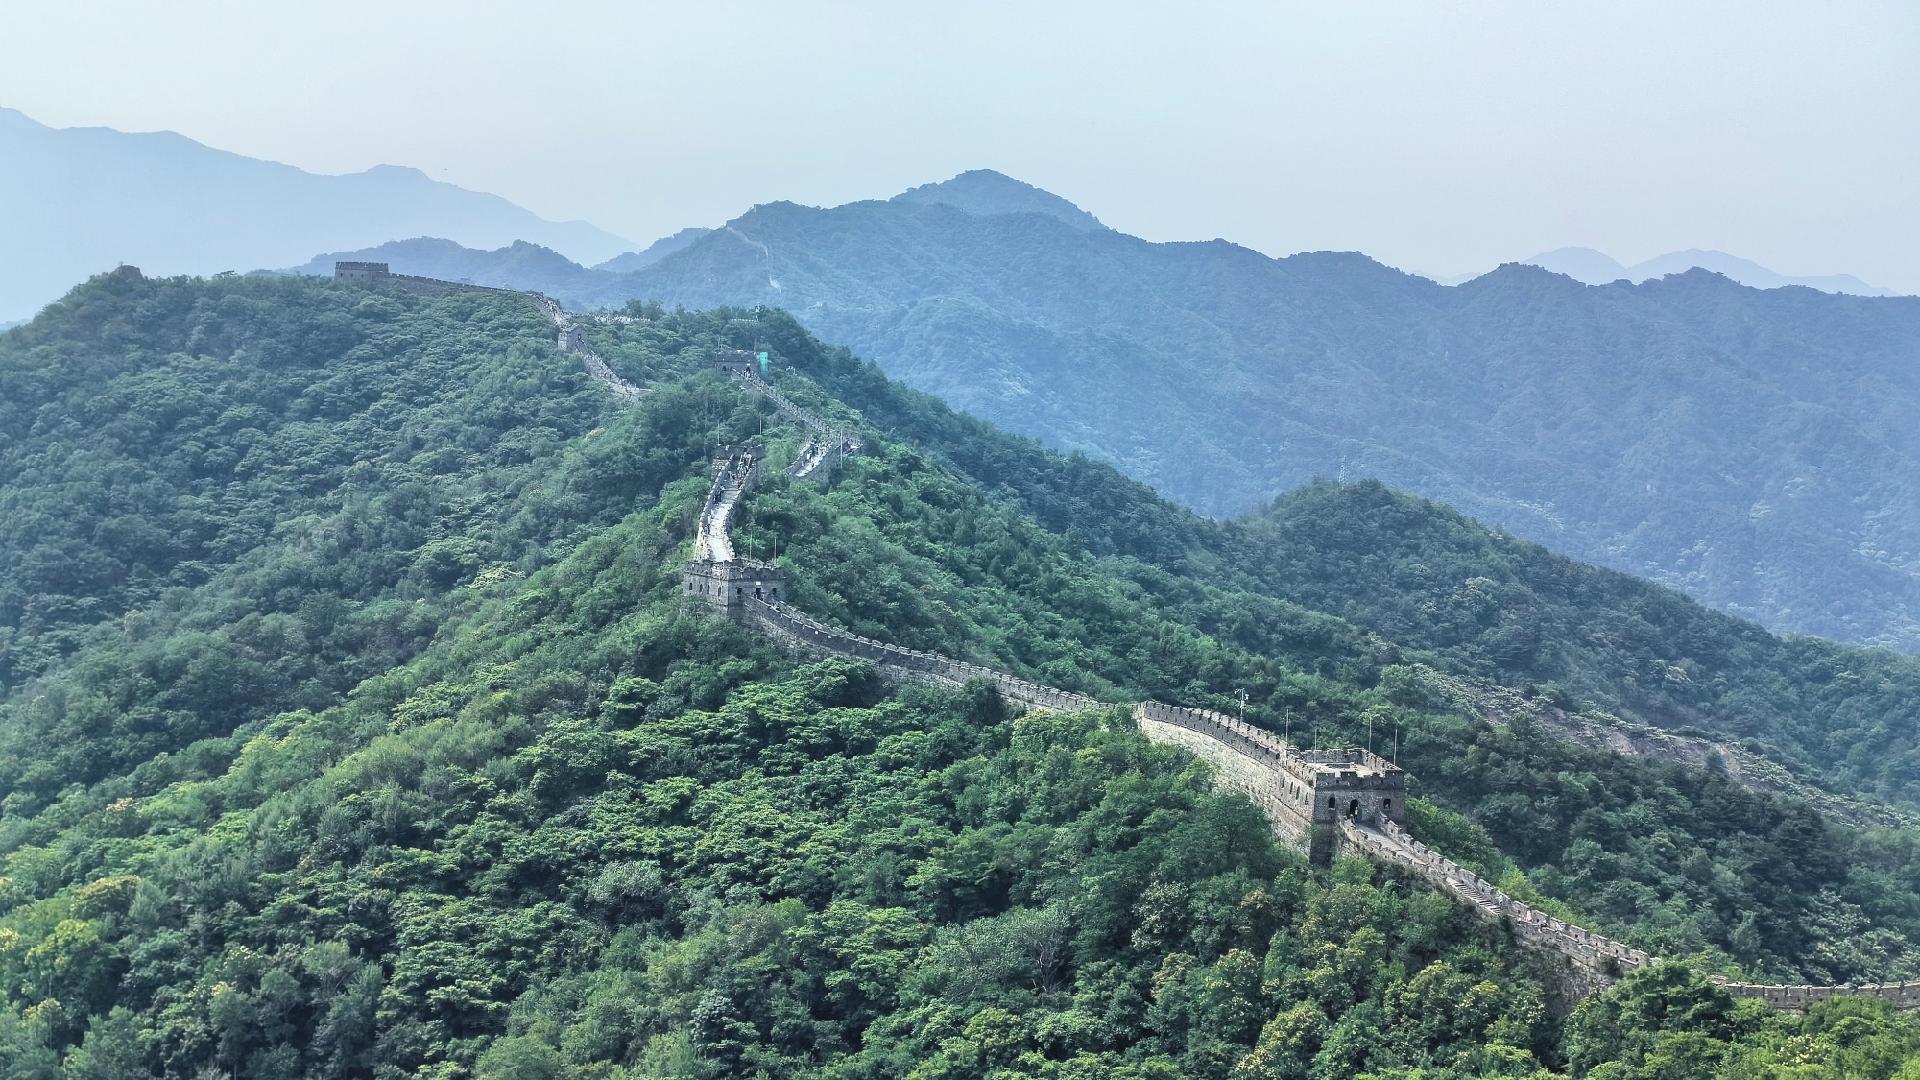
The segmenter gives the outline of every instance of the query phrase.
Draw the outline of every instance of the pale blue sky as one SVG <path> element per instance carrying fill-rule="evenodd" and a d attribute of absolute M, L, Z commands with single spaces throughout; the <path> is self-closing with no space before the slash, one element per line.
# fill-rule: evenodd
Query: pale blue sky
<path fill-rule="evenodd" d="M 1879 285 L 1920 289 L 1920 5 L 1904 3 L 1325 3 L 1316 5 L 1119 3 L 718 3 L 178 2 L 164 4 L 7 0 L 0 7 L 0 101 L 48 124 L 176 130 L 217 147 L 333 173 L 393 162 L 510 198 L 550 218 L 583 217 L 643 242 L 688 224 L 714 224 L 771 198 L 826 204 L 882 195 L 973 167 L 993 167 L 1067 196 L 1116 227 L 1157 240 L 1227 237 L 1269 252 L 1354 248 L 1423 273 L 1456 274 L 1565 244 L 1596 246 L 1627 262 L 1681 247 L 1721 248 L 1793 274 L 1851 272 Z"/>

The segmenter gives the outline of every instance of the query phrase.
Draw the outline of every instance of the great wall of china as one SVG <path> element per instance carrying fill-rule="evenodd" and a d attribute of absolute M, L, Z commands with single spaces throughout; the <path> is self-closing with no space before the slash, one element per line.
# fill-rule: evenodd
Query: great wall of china
<path fill-rule="evenodd" d="M 1277 834 L 1322 865 L 1341 854 L 1362 856 L 1404 870 L 1503 928 L 1516 944 L 1552 962 L 1561 985 L 1576 998 L 1603 988 L 1629 971 L 1658 961 L 1648 953 L 1541 912 L 1423 844 L 1405 831 L 1405 774 L 1394 764 L 1363 749 L 1303 749 L 1223 713 L 1145 701 L 1132 704 L 1132 716 L 1142 734 L 1152 742 L 1182 748 L 1212 766 L 1216 783 L 1244 794 L 1265 814 Z M 684 570 L 684 594 L 716 613 L 749 626 L 798 653 L 863 660 L 892 679 L 952 687 L 983 679 L 1009 701 L 1032 708 L 1069 712 L 1112 707 L 1086 695 L 1042 685 L 991 668 L 869 639 L 811 618 L 785 602 L 785 572 L 779 567 L 736 557 L 731 541 L 732 518 L 766 471 L 758 447 L 731 447 L 718 457 L 695 537 L 696 558 Z M 717 363 L 746 392 L 761 396 L 809 435 L 788 475 L 825 482 L 824 462 L 859 450 L 857 437 L 813 415 L 766 382 L 753 368 L 750 354 L 726 354 Z M 1711 978 L 1728 992 L 1786 1011 L 1804 1011 L 1817 1002 L 1844 996 L 1874 996 L 1902 1009 L 1920 1008 L 1920 982 L 1866 983 L 1837 986 L 1758 984 Z M 559 330 L 559 348 L 580 358 L 591 376 L 628 401 L 648 392 L 620 379 L 589 346 L 569 315 L 548 297 L 530 294 Z"/>

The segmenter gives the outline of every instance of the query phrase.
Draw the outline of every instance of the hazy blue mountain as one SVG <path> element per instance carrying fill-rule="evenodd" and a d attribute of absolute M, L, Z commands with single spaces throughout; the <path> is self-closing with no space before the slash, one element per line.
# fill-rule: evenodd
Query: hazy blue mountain
<path fill-rule="evenodd" d="M 106 128 L 50 129 L 13 110 L 0 109 L 0 232 L 7 238 L 8 259 L 0 262 L 0 319 L 26 316 L 91 274 L 128 262 L 155 274 L 204 273 L 287 265 L 321 250 L 362 247 L 401 236 L 434 235 L 488 248 L 527 239 L 594 262 L 633 246 L 585 222 L 549 222 L 499 197 L 439 182 L 414 169 L 382 165 L 354 175 L 327 176 L 211 148 L 173 132 L 126 133 Z"/>
<path fill-rule="evenodd" d="M 1588 284 L 1606 284 L 1616 280 L 1631 278 L 1629 270 L 1612 257 L 1591 248 L 1577 247 L 1565 247 L 1542 253 L 1521 262 L 1562 274 Z"/>
<path fill-rule="evenodd" d="M 945 181 L 918 186 L 894 197 L 891 201 L 898 203 L 938 204 L 953 207 L 972 215 L 1041 214 L 1080 229 L 1101 230 L 1106 228 L 1095 216 L 1059 196 L 992 170 L 971 170 Z"/>
<path fill-rule="evenodd" d="M 638 251 L 628 251 L 596 265 L 592 269 L 616 273 L 627 273 L 644 268 L 675 252 L 683 249 L 713 230 L 701 227 L 688 227 L 655 241 L 645 249 Z"/>
<path fill-rule="evenodd" d="M 1587 284 L 1605 284 L 1622 279 L 1638 282 L 1697 269 L 1708 270 L 1754 288 L 1773 289 L 1796 285 L 1827 292 L 1866 296 L 1890 296 L 1896 293 L 1869 284 L 1852 275 L 1789 276 L 1780 274 L 1753 261 L 1717 251 L 1693 249 L 1661 255 L 1627 267 L 1604 253 L 1589 248 L 1571 247 L 1546 252 L 1521 261 L 1572 277 Z"/>

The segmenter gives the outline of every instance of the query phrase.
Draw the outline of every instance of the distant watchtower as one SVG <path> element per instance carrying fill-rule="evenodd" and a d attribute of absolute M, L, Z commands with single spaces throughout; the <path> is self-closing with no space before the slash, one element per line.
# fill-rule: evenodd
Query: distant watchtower
<path fill-rule="evenodd" d="M 336 261 L 334 265 L 334 280 L 378 280 L 392 277 L 389 264 L 384 262 L 344 261 Z"/>
<path fill-rule="evenodd" d="M 726 350 L 716 355 L 714 362 L 716 368 L 729 376 L 737 373 L 752 374 L 756 372 L 755 354 L 744 350 Z"/>

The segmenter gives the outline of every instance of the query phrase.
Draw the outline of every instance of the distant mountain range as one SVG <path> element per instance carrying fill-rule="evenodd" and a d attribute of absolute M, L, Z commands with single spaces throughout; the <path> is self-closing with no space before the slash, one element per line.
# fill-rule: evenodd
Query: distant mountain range
<path fill-rule="evenodd" d="M 206 273 L 285 265 L 324 249 L 366 246 L 398 236 L 437 235 L 479 247 L 531 240 L 590 262 L 609 258 L 634 245 L 584 222 L 550 222 L 501 198 L 437 181 L 414 169 L 382 165 L 357 174 L 329 176 L 214 149 L 172 132 L 132 134 L 105 128 L 49 128 L 14 110 L 0 108 L 0 232 L 6 238 L 8 258 L 0 263 L 0 321 L 25 317 L 87 277 L 125 261 L 152 273 Z"/>
<path fill-rule="evenodd" d="M 713 230 L 702 227 L 689 227 L 654 242 L 642 251 L 628 251 L 597 265 L 594 269 L 614 273 L 627 273 L 642 269 L 669 255 L 686 248 Z"/>
<path fill-rule="evenodd" d="M 1792 276 L 1780 274 L 1752 261 L 1717 251 L 1695 249 L 1665 254 L 1628 266 L 1592 248 L 1566 247 L 1536 255 L 1521 262 L 1561 273 L 1587 284 L 1600 285 L 1619 280 L 1639 282 L 1697 269 L 1712 271 L 1744 285 L 1761 289 L 1801 286 L 1826 292 L 1865 296 L 1889 296 L 1898 294 L 1869 284 L 1852 275 Z"/>
<path fill-rule="evenodd" d="M 586 307 L 639 298 L 692 307 L 776 305 L 897 376 L 1001 425 L 1113 463 L 1179 501 L 1219 516 L 1244 512 L 1317 476 L 1382 478 L 1572 555 L 1656 579 L 1774 628 L 1920 651 L 1920 357 L 1920 299 L 1840 297 L 1806 289 L 1757 290 L 1701 269 L 1638 284 L 1590 285 L 1518 263 L 1450 288 L 1348 252 L 1273 258 L 1224 241 L 1156 244 L 1108 229 L 1064 199 L 995 173 L 974 173 L 887 199 L 823 209 L 768 203 L 624 274 L 588 269 L 521 245 L 483 254 L 418 240 L 349 254 L 389 259 L 397 269 L 537 288 Z"/>

